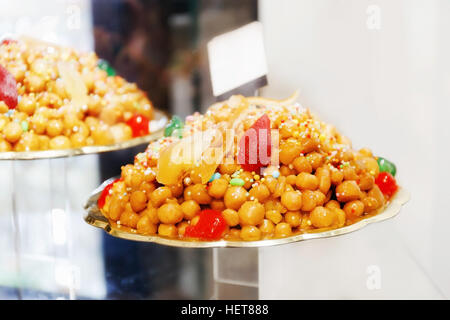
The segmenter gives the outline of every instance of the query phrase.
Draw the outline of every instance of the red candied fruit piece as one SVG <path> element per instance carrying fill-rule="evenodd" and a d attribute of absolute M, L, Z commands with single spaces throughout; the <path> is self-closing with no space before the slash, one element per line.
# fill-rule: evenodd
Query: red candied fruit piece
<path fill-rule="evenodd" d="M 220 239 L 227 225 L 220 211 L 209 209 L 205 209 L 200 212 L 199 216 L 199 220 L 197 224 L 193 226 L 186 227 L 185 235 L 186 237 L 197 238 L 205 240 L 216 240 Z"/>
<path fill-rule="evenodd" d="M 18 101 L 17 83 L 13 75 L 4 67 L 0 64 L 0 101 L 2 101 L 11 109 L 15 109 L 17 105 Z"/>
<path fill-rule="evenodd" d="M 383 194 L 384 194 L 390 197 L 397 191 L 398 187 L 395 178 L 388 172 L 381 172 L 376 179 L 375 182 L 378 186 Z"/>
<path fill-rule="evenodd" d="M 103 190 L 99 198 L 97 203 L 99 208 L 102 209 L 104 206 L 106 201 L 106 197 L 108 196 L 110 191 L 115 183 L 121 180 L 120 178 L 119 178 L 108 184 Z"/>
<path fill-rule="evenodd" d="M 149 119 L 145 116 L 141 114 L 136 114 L 126 122 L 127 125 L 131 127 L 133 137 L 138 137 L 143 136 L 149 134 Z"/>
<path fill-rule="evenodd" d="M 264 114 L 246 131 L 240 140 L 239 145 L 238 162 L 244 170 L 251 172 L 258 172 L 260 168 L 266 166 L 270 163 L 271 151 L 271 141 L 270 120 L 266 113 Z M 265 129 L 265 132 L 261 131 Z"/>
<path fill-rule="evenodd" d="M 5 39 L 1 41 L 1 45 L 8 45 L 12 43 L 16 43 L 17 41 L 13 39 Z"/>

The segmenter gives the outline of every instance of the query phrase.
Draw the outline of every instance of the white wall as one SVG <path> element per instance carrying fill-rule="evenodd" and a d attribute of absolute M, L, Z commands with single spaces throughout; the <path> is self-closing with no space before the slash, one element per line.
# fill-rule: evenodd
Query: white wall
<path fill-rule="evenodd" d="M 260 298 L 450 298 L 450 253 L 446 246 L 450 241 L 450 212 L 446 200 L 450 194 L 447 186 L 450 176 L 448 166 L 450 130 L 446 127 L 449 117 L 450 80 L 449 45 L 450 25 L 450 2 L 443 0 L 371 0 L 284 0 L 278 1 L 260 0 L 259 16 L 265 27 L 266 47 L 269 64 L 269 85 L 264 91 L 264 95 L 279 97 L 287 96 L 296 89 L 301 89 L 300 102 L 339 128 L 343 133 L 351 138 L 356 148 L 369 147 L 377 154 L 396 162 L 399 183 L 410 191 L 412 198 L 396 218 L 343 237 L 260 250 Z M 377 290 L 369 290 L 366 285 L 370 265 L 379 266 L 383 286 Z"/>

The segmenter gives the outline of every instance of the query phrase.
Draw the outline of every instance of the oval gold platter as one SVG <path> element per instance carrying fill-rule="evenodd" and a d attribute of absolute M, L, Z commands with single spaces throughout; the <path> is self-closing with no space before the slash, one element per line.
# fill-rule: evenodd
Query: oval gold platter
<path fill-rule="evenodd" d="M 228 240 L 208 241 L 189 240 L 169 238 L 153 235 L 144 235 L 138 234 L 132 230 L 118 226 L 111 225 L 107 218 L 102 215 L 97 205 L 97 201 L 102 191 L 106 185 L 115 180 L 115 178 L 110 178 L 95 189 L 85 205 L 86 214 L 85 221 L 91 225 L 102 229 L 109 234 L 115 237 L 130 240 L 145 242 L 150 242 L 168 246 L 190 248 L 212 248 L 216 247 L 220 248 L 229 247 L 259 247 L 272 246 L 314 239 L 325 238 L 341 235 L 356 231 L 372 223 L 383 221 L 391 218 L 395 216 L 400 212 L 401 208 L 410 198 L 409 192 L 402 188 L 399 189 L 382 211 L 374 215 L 368 216 L 353 224 L 340 228 L 336 229 L 304 233 L 284 238 L 254 241 L 232 241 Z"/>
<path fill-rule="evenodd" d="M 129 148 L 146 143 L 159 138 L 163 135 L 164 128 L 168 121 L 167 115 L 163 112 L 159 110 L 154 110 L 154 118 L 150 123 L 151 133 L 148 135 L 109 145 L 87 146 L 79 148 L 75 148 L 58 150 L 29 151 L 27 152 L 0 152 L 0 160 L 31 160 L 40 159 L 59 158 L 83 155 L 100 153 L 120 150 Z"/>

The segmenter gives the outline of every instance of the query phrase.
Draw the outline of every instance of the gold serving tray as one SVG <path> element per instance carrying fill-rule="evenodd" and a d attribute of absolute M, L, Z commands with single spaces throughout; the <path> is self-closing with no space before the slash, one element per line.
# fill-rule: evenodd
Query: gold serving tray
<path fill-rule="evenodd" d="M 130 148 L 139 145 L 155 140 L 163 136 L 164 128 L 168 121 L 167 115 L 163 112 L 159 110 L 154 110 L 154 119 L 151 120 L 152 132 L 148 135 L 109 145 L 87 146 L 79 148 L 56 150 L 33 151 L 23 152 L 0 152 L 0 160 L 28 160 L 43 159 L 58 158 L 92 154 L 114 151 Z"/>
<path fill-rule="evenodd" d="M 346 234 L 360 229 L 369 224 L 386 220 L 395 216 L 400 212 L 401 208 L 410 198 L 410 193 L 401 187 L 387 205 L 382 211 L 374 215 L 368 216 L 351 225 L 336 229 L 324 230 L 300 234 L 288 237 L 268 240 L 250 241 L 231 241 L 227 240 L 209 241 L 187 240 L 168 238 L 155 235 L 141 235 L 128 228 L 113 226 L 101 213 L 97 205 L 97 201 L 102 191 L 106 185 L 115 180 L 115 178 L 111 178 L 104 182 L 96 189 L 93 192 L 85 205 L 86 214 L 85 221 L 91 225 L 102 229 L 109 234 L 116 237 L 129 240 L 158 243 L 158 244 L 176 247 L 190 248 L 237 247 L 259 247 L 272 246 L 313 239 L 326 238 Z"/>

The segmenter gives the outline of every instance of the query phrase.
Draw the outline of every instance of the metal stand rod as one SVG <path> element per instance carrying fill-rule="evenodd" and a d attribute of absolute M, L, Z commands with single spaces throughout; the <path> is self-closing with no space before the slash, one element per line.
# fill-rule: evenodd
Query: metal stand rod
<path fill-rule="evenodd" d="M 64 281 L 58 284 L 64 288 L 64 293 L 71 300 L 76 299 L 73 269 L 71 255 L 71 237 L 69 225 L 70 223 L 70 203 L 67 178 L 68 170 L 68 158 L 62 159 L 49 159 L 50 183 L 50 204 L 52 227 L 53 233 L 54 259 L 55 277 L 57 271 L 63 274 Z"/>
<path fill-rule="evenodd" d="M 17 203 L 17 194 L 18 190 L 16 190 L 17 185 L 16 178 L 16 170 L 15 161 L 11 161 L 11 175 L 12 191 L 11 195 L 12 209 L 12 227 L 14 240 L 14 250 L 15 266 L 17 277 L 17 279 L 20 279 L 21 271 L 21 255 L 20 234 L 20 230 L 19 215 Z M 19 281 L 16 288 L 17 296 L 20 301 L 23 297 L 22 294 L 22 290 L 20 281 Z"/>
<path fill-rule="evenodd" d="M 258 297 L 258 248 L 213 248 L 213 273 L 214 289 L 212 299 L 257 299 Z"/>

